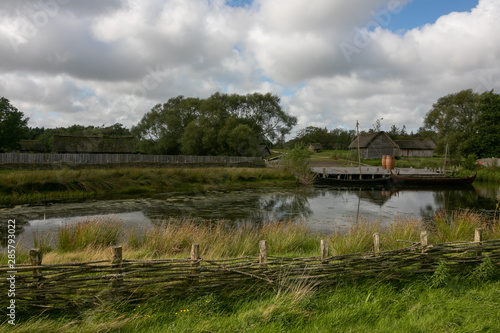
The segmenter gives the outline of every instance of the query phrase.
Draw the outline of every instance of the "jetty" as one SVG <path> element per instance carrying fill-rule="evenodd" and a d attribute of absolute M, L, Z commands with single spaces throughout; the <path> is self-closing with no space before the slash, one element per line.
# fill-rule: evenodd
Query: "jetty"
<path fill-rule="evenodd" d="M 409 175 L 413 176 L 417 175 L 422 176 L 442 175 L 441 169 L 429 169 L 401 168 L 391 169 L 393 170 L 384 169 L 379 166 L 362 166 L 361 171 L 362 179 L 373 179 L 386 178 L 390 176 L 391 171 L 403 175 Z M 319 176 L 323 178 L 340 179 L 356 180 L 360 179 L 360 167 L 343 167 L 339 166 L 337 167 L 312 167 L 311 170 Z"/>

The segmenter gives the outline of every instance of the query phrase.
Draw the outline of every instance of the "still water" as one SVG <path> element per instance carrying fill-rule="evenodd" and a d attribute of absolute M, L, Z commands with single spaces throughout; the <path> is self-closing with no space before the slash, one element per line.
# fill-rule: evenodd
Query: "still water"
<path fill-rule="evenodd" d="M 327 232 L 356 223 L 357 219 L 374 220 L 390 223 L 397 217 L 410 217 L 426 221 L 431 219 L 435 212 L 443 210 L 472 209 L 493 216 L 497 198 L 500 194 L 499 185 L 475 184 L 467 189 L 403 189 L 391 188 L 365 189 L 343 189 L 328 187 L 276 188 L 254 189 L 231 191 L 215 191 L 191 193 L 172 193 L 159 195 L 152 198 L 121 200 L 94 201 L 79 203 L 56 204 L 35 207 L 21 206 L 0 209 L 0 220 L 16 219 L 17 236 L 24 248 L 33 246 L 33 232 L 57 232 L 57 227 L 64 223 L 72 223 L 91 217 L 113 217 L 123 223 L 124 227 L 147 227 L 154 224 L 160 224 L 168 218 L 177 217 L 205 220 L 225 219 L 230 223 L 245 223 L 249 221 L 257 223 L 287 219 L 302 220 L 315 230 Z M 2 225 L 0 232 L 3 246 L 8 232 Z"/>

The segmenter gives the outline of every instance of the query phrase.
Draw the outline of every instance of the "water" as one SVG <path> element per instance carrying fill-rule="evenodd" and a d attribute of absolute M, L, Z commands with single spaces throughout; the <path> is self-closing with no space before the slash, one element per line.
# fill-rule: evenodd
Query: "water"
<path fill-rule="evenodd" d="M 24 247 L 33 247 L 33 232 L 57 232 L 57 227 L 64 223 L 73 223 L 87 218 L 112 217 L 123 222 L 124 228 L 145 227 L 161 223 L 171 217 L 190 218 L 200 220 L 215 220 L 223 219 L 235 223 L 251 221 L 256 223 L 286 219 L 303 220 L 315 230 L 328 232 L 355 223 L 360 218 L 367 220 L 378 220 L 388 224 L 396 217 L 410 217 L 422 220 L 430 220 L 436 212 L 442 210 L 473 209 L 492 216 L 495 209 L 495 199 L 500 193 L 499 185 L 475 184 L 468 189 L 398 189 L 393 188 L 373 189 L 337 189 L 330 187 L 284 188 L 272 188 L 230 191 L 215 191 L 191 193 L 173 193 L 159 195 L 153 198 L 145 198 L 125 200 L 92 201 L 83 203 L 57 204 L 35 207 L 20 206 L 0 210 L 0 220 L 15 219 L 18 238 Z M 6 245 L 7 226 L 0 230 L 2 246 Z"/>

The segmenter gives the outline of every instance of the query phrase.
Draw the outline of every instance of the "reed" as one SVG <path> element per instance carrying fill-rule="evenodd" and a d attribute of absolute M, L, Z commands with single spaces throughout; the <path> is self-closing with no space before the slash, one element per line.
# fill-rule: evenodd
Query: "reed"
<path fill-rule="evenodd" d="M 261 168 L 231 168 L 215 167 L 213 168 L 131 168 L 113 169 L 51 170 L 11 171 L 0 173 L 0 205 L 30 204 L 58 200 L 80 200 L 95 197 L 101 197 L 113 195 L 126 195 L 142 193 L 154 193 L 160 191 L 169 191 L 187 189 L 203 186 L 213 187 L 238 185 L 261 186 L 293 181 L 293 177 L 288 172 L 279 169 Z"/>
<path fill-rule="evenodd" d="M 451 214 L 442 211 L 435 213 L 433 226 L 435 229 L 429 241 L 433 243 L 441 243 L 457 241 L 465 239 L 471 235 L 473 235 L 476 228 L 487 228 L 487 220 L 482 215 L 467 209 L 465 210 L 459 210 L 451 212 Z M 490 238 L 486 236 L 485 239 Z M 489 227 L 489 231 L 491 231 Z"/>
<path fill-rule="evenodd" d="M 58 245 L 57 247 L 59 251 L 66 251 L 83 250 L 88 247 L 104 247 L 114 245 L 116 245 L 122 232 L 122 223 L 113 219 L 86 219 L 73 224 L 64 224 L 58 227 Z"/>

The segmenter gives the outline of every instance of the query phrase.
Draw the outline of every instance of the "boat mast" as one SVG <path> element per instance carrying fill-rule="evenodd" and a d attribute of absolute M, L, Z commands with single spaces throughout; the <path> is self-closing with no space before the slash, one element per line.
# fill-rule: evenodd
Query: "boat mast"
<path fill-rule="evenodd" d="M 447 157 L 448 147 L 448 143 L 446 144 L 445 153 L 444 162 L 443 169 L 443 173 L 445 176 L 446 163 Z"/>
<path fill-rule="evenodd" d="M 359 130 L 358 128 L 359 124 L 357 120 L 356 122 L 357 140 L 358 158 L 359 171 L 360 175 L 360 181 L 362 178 L 361 162 L 360 149 L 360 143 Z"/>

